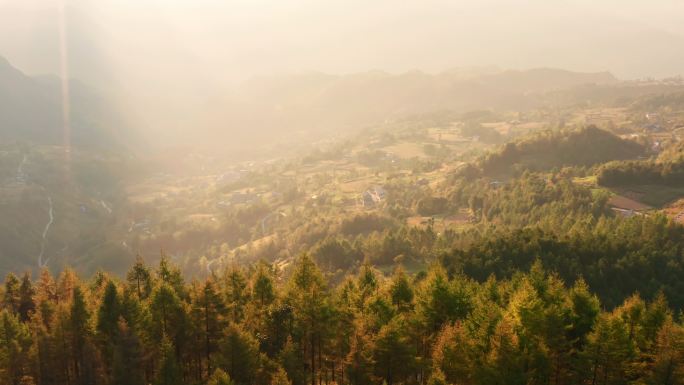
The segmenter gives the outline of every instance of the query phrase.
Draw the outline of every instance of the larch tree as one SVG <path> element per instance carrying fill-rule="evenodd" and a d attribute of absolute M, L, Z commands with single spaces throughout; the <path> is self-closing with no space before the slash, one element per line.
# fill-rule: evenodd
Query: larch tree
<path fill-rule="evenodd" d="M 36 306 L 34 301 L 35 291 L 33 284 L 30 273 L 26 272 L 22 277 L 20 286 L 19 287 L 19 306 L 18 311 L 21 322 L 27 322 L 35 311 L 36 310 Z"/>
<path fill-rule="evenodd" d="M 91 335 L 90 320 L 90 313 L 87 307 L 83 293 L 80 287 L 76 286 L 73 290 L 73 297 L 70 309 L 69 317 L 68 332 L 70 340 L 72 367 L 74 379 L 77 384 L 81 384 L 86 377 L 88 370 L 86 367 L 86 348 Z"/>
<path fill-rule="evenodd" d="M 174 348 L 171 342 L 168 338 L 164 337 L 161 342 L 159 360 L 158 365 L 158 369 L 154 385 L 184 385 L 182 374 Z"/>
<path fill-rule="evenodd" d="M 16 275 L 10 273 L 5 277 L 4 291 L 3 295 L 2 304 L 3 308 L 7 310 L 13 314 L 18 314 L 21 299 L 20 296 L 20 282 Z"/>
<path fill-rule="evenodd" d="M 255 339 L 235 324 L 231 324 L 227 329 L 225 337 L 221 344 L 220 356 L 218 362 L 220 368 L 226 371 L 232 380 L 238 385 L 250 385 L 258 368 L 259 358 L 259 352 L 258 345 Z"/>
<path fill-rule="evenodd" d="M 148 298 L 151 293 L 153 285 L 152 275 L 149 269 L 145 264 L 142 258 L 138 255 L 135 263 L 128 272 L 126 278 L 128 288 L 136 293 L 139 300 L 144 300 Z"/>
<path fill-rule="evenodd" d="M 204 358 L 207 376 L 213 373 L 214 366 L 212 364 L 213 356 L 218 350 L 220 341 L 227 323 L 226 320 L 227 310 L 224 301 L 220 294 L 216 289 L 212 280 L 207 280 L 196 292 L 193 300 L 192 309 L 192 313 L 197 323 L 197 327 L 203 347 Z"/>
<path fill-rule="evenodd" d="M 403 383 L 409 375 L 413 371 L 416 353 L 415 347 L 409 343 L 405 331 L 405 326 L 399 317 L 381 328 L 374 342 L 374 348 L 372 352 L 373 360 L 375 368 L 375 375 L 390 385 L 397 383 Z"/>

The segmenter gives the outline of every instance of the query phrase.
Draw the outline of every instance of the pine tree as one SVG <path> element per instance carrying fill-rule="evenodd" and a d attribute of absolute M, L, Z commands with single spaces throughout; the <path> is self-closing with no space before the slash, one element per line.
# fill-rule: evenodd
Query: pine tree
<path fill-rule="evenodd" d="M 475 369 L 475 359 L 473 352 L 474 348 L 464 329 L 460 323 L 453 325 L 446 325 L 441 331 L 436 340 L 432 355 L 434 372 L 439 372 L 446 382 L 451 383 L 465 384 L 468 383 Z"/>
<path fill-rule="evenodd" d="M 517 343 L 521 362 L 524 369 L 522 383 L 534 383 L 539 382 L 546 383 L 550 382 L 550 364 L 547 350 L 544 345 L 545 330 L 544 301 L 539 292 L 545 292 L 547 282 L 545 278 L 532 276 L 524 277 L 516 289 L 511 295 L 504 313 L 504 317 L 509 323 L 503 331 L 516 330 Z M 510 335 L 508 332 L 503 335 Z"/>
<path fill-rule="evenodd" d="M 168 285 L 173 288 L 179 298 L 184 299 L 186 298 L 185 288 L 182 275 L 179 269 L 170 262 L 162 250 L 161 252 L 161 256 L 157 272 L 157 279 L 162 283 Z"/>
<path fill-rule="evenodd" d="M 110 281 L 106 286 L 104 294 L 98 310 L 96 329 L 97 337 L 99 343 L 99 347 L 103 357 L 105 357 L 105 366 L 110 373 L 111 371 L 111 365 L 110 361 L 113 357 L 119 329 L 119 321 L 121 312 L 117 289 L 116 285 Z"/>
<path fill-rule="evenodd" d="M 36 286 L 36 292 L 35 299 L 37 311 L 44 328 L 48 331 L 50 331 L 56 310 L 57 298 L 57 289 L 55 281 L 47 268 L 43 268 L 41 271 L 39 280 Z"/>
<path fill-rule="evenodd" d="M 361 267 L 357 279 L 357 285 L 359 293 L 359 301 L 358 306 L 362 313 L 365 309 L 365 305 L 367 300 L 376 293 L 379 288 L 379 281 L 376 272 L 367 260 Z"/>
<path fill-rule="evenodd" d="M 253 298 L 259 301 L 259 306 L 262 308 L 272 303 L 275 297 L 273 282 L 271 275 L 267 269 L 262 263 L 257 268 L 252 284 Z"/>
<path fill-rule="evenodd" d="M 619 317 L 615 315 L 602 315 L 597 321 L 593 332 L 589 336 L 582 357 L 586 362 L 586 368 L 583 376 L 586 383 L 593 385 L 604 384 L 625 383 L 630 362 L 634 356 L 634 346 L 629 334 L 629 326 Z"/>
<path fill-rule="evenodd" d="M 35 292 L 31 278 L 30 274 L 27 272 L 22 276 L 21 283 L 19 289 L 19 306 L 18 311 L 21 322 L 27 322 L 35 311 L 36 307 L 34 300 Z"/>
<path fill-rule="evenodd" d="M 378 383 L 372 377 L 374 366 L 372 354 L 372 343 L 369 338 L 363 330 L 357 330 L 357 334 L 352 339 L 350 351 L 346 359 L 347 365 L 345 372 L 349 383 L 357 385 L 369 385 Z"/>
<path fill-rule="evenodd" d="M 138 255 L 135 263 L 128 273 L 126 277 L 128 285 L 128 289 L 135 292 L 139 300 L 144 300 L 148 298 L 152 290 L 152 277 L 150 271 L 144 263 L 142 256 Z"/>
<path fill-rule="evenodd" d="M 396 319 L 382 327 L 375 340 L 373 352 L 373 359 L 375 367 L 375 374 L 389 385 L 403 382 L 406 378 L 413 370 L 416 353 L 413 345 L 409 343 L 408 339 L 404 332 L 406 328 L 401 319 Z"/>
<path fill-rule="evenodd" d="M 193 315 L 198 324 L 197 326 L 203 346 L 204 359 L 206 364 L 206 371 L 207 375 L 213 373 L 212 356 L 217 350 L 226 324 L 225 319 L 227 311 L 226 307 L 221 297 L 215 288 L 212 280 L 207 280 L 204 284 L 198 291 L 193 301 Z"/>
<path fill-rule="evenodd" d="M 75 272 L 71 269 L 67 267 L 60 275 L 57 282 L 57 289 L 56 291 L 57 303 L 65 303 L 70 301 L 73 297 L 73 291 L 78 284 L 78 278 Z"/>
<path fill-rule="evenodd" d="M 30 357 L 30 350 L 32 342 L 32 337 L 27 326 L 21 322 L 17 317 L 6 310 L 0 311 L 0 383 L 11 385 L 20 385 L 23 376 L 28 375 Z"/>
<path fill-rule="evenodd" d="M 648 360 L 649 363 L 645 375 L 647 384 L 678 385 L 684 384 L 684 328 L 668 318 L 660 329 L 657 334 L 653 351 Z"/>
<path fill-rule="evenodd" d="M 637 295 L 633 295 L 624 301 L 622 305 L 615 311 L 616 315 L 620 317 L 628 330 L 628 337 L 632 344 L 639 347 L 644 348 L 645 344 L 643 329 L 644 318 L 646 310 L 646 303 Z"/>
<path fill-rule="evenodd" d="M 4 290 L 2 304 L 3 308 L 7 310 L 13 314 L 18 314 L 20 305 L 20 283 L 18 278 L 12 273 L 10 273 L 6 276 L 5 281 Z"/>
<path fill-rule="evenodd" d="M 161 343 L 157 374 L 154 383 L 156 385 L 184 385 L 181 372 L 175 352 L 175 349 L 168 338 L 163 337 Z"/>
<path fill-rule="evenodd" d="M 118 323 L 117 327 L 116 340 L 114 344 L 111 365 L 111 385 L 146 385 L 143 367 L 143 358 L 141 352 L 141 342 L 132 329 L 128 325 L 125 320 L 121 319 Z"/>
<path fill-rule="evenodd" d="M 643 323 L 643 330 L 645 339 L 649 345 L 655 343 L 658 332 L 663 325 L 671 315 L 667 301 L 663 292 L 659 292 L 655 299 L 648 305 L 644 314 Z"/>
<path fill-rule="evenodd" d="M 156 341 L 160 343 L 164 336 L 177 344 L 179 339 L 184 331 L 185 319 L 185 311 L 182 302 L 178 296 L 176 291 L 168 284 L 163 282 L 153 291 L 149 305 L 149 309 L 151 314 L 152 328 L 152 333 Z"/>
<path fill-rule="evenodd" d="M 258 367 L 259 353 L 258 345 L 255 339 L 233 323 L 227 329 L 225 338 L 221 344 L 221 354 L 219 362 L 220 368 L 226 371 L 234 382 L 238 385 L 247 385 L 251 384 Z"/>
<path fill-rule="evenodd" d="M 91 333 L 89 324 L 90 320 L 90 314 L 87 308 L 83 294 L 79 286 L 76 286 L 73 290 L 73 297 L 70 310 L 68 330 L 70 338 L 72 367 L 74 378 L 77 384 L 82 384 L 88 373 L 88 368 L 86 368 L 86 347 Z"/>
<path fill-rule="evenodd" d="M 226 287 L 224 288 L 226 295 L 228 307 L 232 322 L 238 323 L 243 320 L 244 313 L 244 309 L 249 297 L 247 291 L 247 281 L 242 270 L 236 267 L 234 267 L 226 271 L 226 275 L 224 280 Z"/>
<path fill-rule="evenodd" d="M 262 310 L 264 314 L 263 326 L 259 332 L 262 336 L 261 342 L 262 350 L 270 357 L 275 357 L 281 350 L 292 333 L 294 318 L 294 314 L 293 307 L 286 303 L 278 302 Z"/>
<path fill-rule="evenodd" d="M 471 295 L 463 290 L 462 284 L 456 280 L 450 283 L 444 269 L 435 265 L 431 270 L 428 276 L 422 284 L 417 300 L 418 306 L 418 310 L 426 325 L 427 330 L 431 334 L 436 334 L 447 321 L 455 321 L 464 318 L 471 309 L 470 299 Z"/>
<path fill-rule="evenodd" d="M 505 317 L 497 324 L 491 339 L 491 350 L 486 353 L 483 370 L 475 370 L 471 373 L 479 384 L 503 385 L 523 385 L 529 383 L 530 374 L 527 367 L 528 358 L 520 352 L 520 340 L 514 329 L 515 322 L 507 317 Z M 475 362 L 478 357 L 474 357 Z"/>
<path fill-rule="evenodd" d="M 569 337 L 574 343 L 574 348 L 578 350 L 582 349 L 586 341 L 587 336 L 592 330 L 600 312 L 599 301 L 597 297 L 589 292 L 589 288 L 584 280 L 581 279 L 576 282 L 574 286 L 570 291 L 569 296 L 569 300 L 571 304 L 572 311 L 571 316 L 571 324 L 569 333 Z"/>
<path fill-rule="evenodd" d="M 327 323 L 330 318 L 329 298 L 326 284 L 320 271 L 310 257 L 305 254 L 299 258 L 289 284 L 288 299 L 295 308 L 295 320 L 297 331 L 302 338 L 302 345 L 308 358 L 311 385 L 315 385 L 322 362 L 322 337 L 326 333 Z"/>
<path fill-rule="evenodd" d="M 392 278 L 390 289 L 390 293 L 393 305 L 397 307 L 400 312 L 406 312 L 412 308 L 414 294 L 410 283 L 403 269 L 400 267 L 396 269 Z"/>
<path fill-rule="evenodd" d="M 118 330 L 118 324 L 121 313 L 121 307 L 116 285 L 111 280 L 107 285 L 98 312 L 96 331 L 104 344 L 111 344 L 115 338 Z"/>
<path fill-rule="evenodd" d="M 305 357 L 301 354 L 301 350 L 293 341 L 290 337 L 288 337 L 278 357 L 282 367 L 286 371 L 288 378 L 292 380 L 292 385 L 306 385 L 306 374 L 302 369 L 305 365 Z"/>

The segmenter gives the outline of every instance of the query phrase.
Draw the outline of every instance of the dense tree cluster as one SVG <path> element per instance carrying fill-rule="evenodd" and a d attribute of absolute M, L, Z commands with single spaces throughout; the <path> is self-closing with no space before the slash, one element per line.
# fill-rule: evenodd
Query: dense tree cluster
<path fill-rule="evenodd" d="M 600 185 L 610 187 L 616 187 L 640 185 L 646 184 L 659 185 L 664 185 L 678 187 L 684 185 L 684 162 L 670 163 L 666 164 L 649 161 L 625 161 L 623 162 L 612 162 L 605 165 L 601 168 L 597 177 L 597 181 Z"/>
<path fill-rule="evenodd" d="M 684 227 L 673 223 L 663 216 L 644 217 L 636 216 L 627 220 L 602 218 L 594 224 L 589 221 L 580 223 L 562 234 L 536 227 L 505 229 L 494 229 L 462 236 L 461 242 L 464 246 L 445 252 L 440 258 L 443 264 L 449 271 L 460 272 L 480 281 L 484 281 L 491 275 L 501 278 L 513 277 L 518 271 L 527 269 L 539 260 L 548 268 L 558 273 L 560 277 L 567 281 L 583 278 L 606 306 L 613 308 L 637 291 L 647 298 L 654 298 L 660 290 L 664 291 L 673 307 L 679 310 L 684 308 L 684 283 L 681 278 L 684 274 L 684 264 L 682 260 L 682 246 L 684 242 Z"/>
<path fill-rule="evenodd" d="M 607 205 L 608 195 L 593 192 L 587 187 L 573 183 L 571 175 L 562 175 L 562 173 L 537 173 L 526 171 L 520 177 L 505 182 L 486 178 L 470 179 L 461 177 L 450 182 L 447 188 L 449 198 L 452 207 L 461 207 L 470 209 L 474 216 L 483 222 L 501 224 L 508 226 L 523 227 L 543 223 L 557 231 L 571 227 L 574 223 L 588 219 L 593 220 L 605 215 L 611 215 Z"/>
<path fill-rule="evenodd" d="M 578 130 L 552 131 L 545 131 L 519 141 L 505 144 L 500 151 L 490 153 L 479 162 L 479 167 L 485 175 L 507 174 L 511 172 L 527 170 L 549 170 L 555 167 L 572 166 L 589 166 L 615 160 L 623 160 L 635 158 L 644 153 L 644 147 L 636 142 L 619 138 L 613 134 L 593 126 L 589 126 Z"/>
<path fill-rule="evenodd" d="M 465 137 L 477 137 L 481 140 L 487 143 L 498 143 L 502 141 L 502 136 L 497 130 L 493 128 L 488 126 L 484 126 L 477 122 L 468 121 L 464 123 L 460 130 L 462 135 Z"/>
<path fill-rule="evenodd" d="M 0 314 L 0 383 L 15 385 L 46 384 L 178 385 L 185 384 L 233 385 L 416 384 L 683 384 L 684 375 L 684 327 L 670 309 L 663 293 L 646 302 L 635 294 L 611 311 L 605 311 L 582 279 L 567 287 L 556 274 L 547 273 L 537 261 L 527 272 L 502 281 L 491 277 L 480 283 L 435 265 L 426 272 L 410 275 L 399 268 L 387 278 L 367 264 L 335 286 L 329 284 L 312 259 L 305 255 L 297 259 L 286 275 L 263 262 L 248 269 L 231 268 L 204 281 L 185 282 L 177 269 L 164 257 L 154 272 L 138 260 L 123 281 L 100 273 L 88 281 L 82 281 L 67 269 L 56 280 L 45 270 L 35 282 L 27 274 L 21 277 L 6 276 Z"/>
<path fill-rule="evenodd" d="M 654 160 L 616 161 L 605 164 L 599 170 L 597 181 L 600 185 L 612 187 L 629 186 L 644 184 L 664 185 L 677 187 L 684 186 L 684 146 L 680 143 L 669 148 Z"/>

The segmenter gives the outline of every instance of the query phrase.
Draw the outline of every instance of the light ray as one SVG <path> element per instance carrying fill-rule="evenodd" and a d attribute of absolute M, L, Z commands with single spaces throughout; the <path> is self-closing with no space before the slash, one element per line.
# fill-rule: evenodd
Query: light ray
<path fill-rule="evenodd" d="M 58 13 L 60 54 L 61 86 L 62 109 L 63 139 L 63 143 L 65 150 L 67 165 L 69 164 L 71 147 L 71 127 L 70 116 L 71 112 L 69 82 L 68 53 L 67 34 L 65 5 L 63 0 L 59 2 Z"/>

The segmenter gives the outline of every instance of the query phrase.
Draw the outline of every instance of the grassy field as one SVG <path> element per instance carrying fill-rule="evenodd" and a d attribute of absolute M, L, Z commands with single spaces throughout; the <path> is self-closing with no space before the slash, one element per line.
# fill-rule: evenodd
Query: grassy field
<path fill-rule="evenodd" d="M 615 195 L 611 196 L 608 203 L 612 206 L 617 208 L 629 210 L 642 211 L 648 210 L 653 208 L 636 200 L 620 195 Z"/>
<path fill-rule="evenodd" d="M 584 177 L 579 177 L 573 178 L 573 182 L 576 184 L 585 186 L 589 187 L 593 187 L 596 186 L 597 182 L 597 178 L 594 174 L 590 176 Z"/>
<path fill-rule="evenodd" d="M 451 215 L 438 215 L 430 217 L 428 216 L 415 216 L 407 218 L 406 222 L 408 226 L 423 227 L 427 227 L 430 223 L 432 219 L 433 222 L 433 227 L 435 231 L 440 232 L 446 229 L 451 229 L 462 228 L 470 224 L 470 214 L 468 210 L 462 209 L 458 213 Z"/>
<path fill-rule="evenodd" d="M 383 150 L 391 153 L 400 158 L 406 159 L 415 158 L 426 158 L 427 156 L 423 149 L 423 144 L 420 143 L 402 142 L 383 148 Z"/>
<path fill-rule="evenodd" d="M 613 192 L 629 197 L 638 198 L 638 201 L 653 207 L 661 208 L 683 197 L 684 197 L 684 187 L 672 187 L 660 185 L 635 185 L 628 188 L 617 189 Z"/>
<path fill-rule="evenodd" d="M 597 186 L 596 176 L 586 176 L 588 177 L 574 178 L 573 182 L 577 184 L 596 189 L 597 191 L 604 190 L 615 194 L 613 204 L 618 204 L 618 208 L 622 202 L 629 208 L 634 204 L 628 201 L 636 202 L 634 209 L 642 210 L 652 208 L 662 208 L 684 197 L 684 187 L 673 187 L 661 185 L 635 185 L 622 188 L 606 189 Z M 647 208 L 641 207 L 642 205 L 651 206 Z"/>

